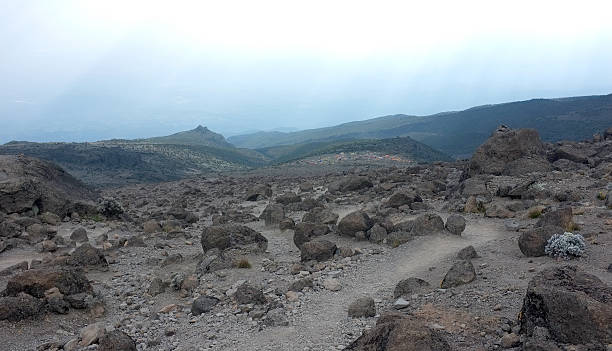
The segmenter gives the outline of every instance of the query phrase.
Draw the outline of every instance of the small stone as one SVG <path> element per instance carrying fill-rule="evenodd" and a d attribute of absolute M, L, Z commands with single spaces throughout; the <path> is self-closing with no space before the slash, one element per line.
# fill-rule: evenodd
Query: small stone
<path fill-rule="evenodd" d="M 409 306 L 409 302 L 401 297 L 394 302 L 393 307 L 398 310 L 406 308 Z"/>
<path fill-rule="evenodd" d="M 516 334 L 512 333 L 504 335 L 501 339 L 501 346 L 506 349 L 518 346 L 520 343 L 520 337 Z"/>
<path fill-rule="evenodd" d="M 89 325 L 81 330 L 80 335 L 80 340 L 79 345 L 82 347 L 88 346 L 96 342 L 100 337 L 104 335 L 105 331 L 104 324 L 100 323 L 95 323 Z"/>
<path fill-rule="evenodd" d="M 338 291 L 342 289 L 342 287 L 340 283 L 337 279 L 331 278 L 327 278 L 329 279 L 324 280 L 323 285 L 325 289 L 332 291 Z"/>
<path fill-rule="evenodd" d="M 163 307 L 159 310 L 159 313 L 168 313 L 178 308 L 178 305 L 176 304 L 170 304 Z"/>

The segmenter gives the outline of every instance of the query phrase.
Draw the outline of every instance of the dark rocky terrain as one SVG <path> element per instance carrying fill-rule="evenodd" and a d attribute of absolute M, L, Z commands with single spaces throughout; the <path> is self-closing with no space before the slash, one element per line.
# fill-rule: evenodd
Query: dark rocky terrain
<path fill-rule="evenodd" d="M 176 181 L 110 187 L 96 194 L 53 164 L 22 156 L 0 158 L 0 350 L 522 350 L 612 350 L 612 129 L 580 142 L 543 143 L 535 130 L 515 130 L 500 126 L 467 162 L 401 163 L 372 165 L 358 161 L 314 167 L 293 163 L 193 177 Z M 565 258 L 550 249 L 554 234 L 580 233 L 585 246 Z"/>

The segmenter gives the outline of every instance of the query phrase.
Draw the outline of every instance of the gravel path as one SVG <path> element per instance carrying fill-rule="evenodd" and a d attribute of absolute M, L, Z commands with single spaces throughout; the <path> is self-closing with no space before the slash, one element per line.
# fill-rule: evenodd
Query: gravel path
<path fill-rule="evenodd" d="M 442 234 L 428 237 L 422 237 L 389 251 L 389 255 L 379 255 L 375 262 L 359 265 L 357 269 L 338 277 L 343 287 L 339 292 L 320 291 L 307 297 L 299 312 L 299 318 L 289 327 L 266 328 L 262 332 L 241 335 L 232 350 L 256 349 L 261 350 L 328 350 L 341 348 L 346 340 L 345 330 L 350 324 L 361 322 L 350 320 L 347 316 L 347 305 L 360 296 L 368 295 L 379 301 L 390 298 L 395 284 L 400 280 L 412 276 L 427 277 L 431 275 L 430 268 L 438 265 L 442 261 L 455 255 L 457 251 L 468 245 L 479 246 L 498 238 L 504 233 L 500 224 L 483 221 L 470 221 L 462 237 Z M 270 244 L 274 245 L 275 241 L 271 240 Z"/>

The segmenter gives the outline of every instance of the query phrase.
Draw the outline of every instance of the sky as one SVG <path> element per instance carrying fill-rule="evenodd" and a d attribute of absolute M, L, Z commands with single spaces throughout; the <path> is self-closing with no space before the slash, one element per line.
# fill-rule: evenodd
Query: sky
<path fill-rule="evenodd" d="M 165 135 L 202 125 L 228 136 L 259 130 L 286 130 L 315 128 L 392 114 L 424 115 L 480 105 L 544 97 L 558 97 L 612 93 L 612 2 L 606 1 L 361 1 L 357 0 L 259 1 L 52 0 L 26 0 L 5 2 L 0 11 L 0 143 L 12 140 L 49 141 L 90 141 L 114 138 L 132 138 Z"/>

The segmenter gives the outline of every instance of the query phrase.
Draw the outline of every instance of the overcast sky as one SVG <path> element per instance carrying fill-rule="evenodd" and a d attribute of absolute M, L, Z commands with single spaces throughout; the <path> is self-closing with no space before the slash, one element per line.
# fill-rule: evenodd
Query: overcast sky
<path fill-rule="evenodd" d="M 396 113 L 421 115 L 485 104 L 541 97 L 555 97 L 612 93 L 612 6 L 609 1 L 496 1 L 331 1 L 265 1 L 131 1 L 127 0 L 73 1 L 22 1 L 3 2 L 0 18 L 0 144 L 9 140 L 74 141 L 165 135 L 202 124 L 227 136 L 245 131 L 284 128 L 313 128 Z"/>

